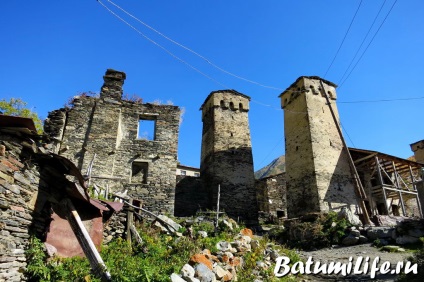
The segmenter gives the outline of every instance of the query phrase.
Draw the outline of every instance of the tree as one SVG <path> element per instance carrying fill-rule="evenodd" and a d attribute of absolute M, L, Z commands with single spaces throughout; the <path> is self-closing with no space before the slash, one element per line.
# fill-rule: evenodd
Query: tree
<path fill-rule="evenodd" d="M 10 98 L 10 100 L 8 101 L 4 99 L 0 100 L 0 112 L 5 115 L 17 116 L 29 118 L 33 119 L 36 128 L 38 133 L 41 134 L 43 131 L 43 127 L 42 122 L 37 113 L 27 108 L 27 103 L 22 100 L 18 98 Z"/>

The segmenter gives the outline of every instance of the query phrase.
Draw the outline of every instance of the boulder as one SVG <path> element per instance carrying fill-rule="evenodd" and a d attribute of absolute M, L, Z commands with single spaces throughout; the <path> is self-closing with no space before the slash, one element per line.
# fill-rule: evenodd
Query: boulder
<path fill-rule="evenodd" d="M 419 238 L 407 235 L 403 235 L 396 238 L 396 243 L 400 245 L 412 244 L 415 243 L 419 242 Z"/>
<path fill-rule="evenodd" d="M 342 245 L 349 246 L 356 244 L 359 240 L 359 237 L 355 237 L 355 236 L 350 235 L 346 237 L 342 240 Z"/>
<path fill-rule="evenodd" d="M 175 273 L 172 273 L 170 277 L 171 281 L 172 282 L 186 282 L 186 280 L 185 280 L 179 276 Z"/>
<path fill-rule="evenodd" d="M 189 264 L 185 264 L 181 270 L 180 275 L 181 273 L 181 276 L 185 278 L 188 277 L 194 277 L 195 273 L 195 272 L 194 268 L 190 265 Z"/>
<path fill-rule="evenodd" d="M 170 225 L 169 229 L 171 229 L 172 233 L 175 233 L 179 231 L 182 227 L 182 226 L 171 219 L 164 215 L 159 215 L 158 217 L 169 225 Z M 155 226 L 160 227 L 162 231 L 166 232 L 170 232 L 169 231 L 163 224 L 158 221 L 156 221 L 155 224 Z"/>
<path fill-rule="evenodd" d="M 205 265 L 201 263 L 200 263 L 195 266 L 195 275 L 200 281 L 201 282 L 216 282 L 216 280 L 215 273 Z"/>
<path fill-rule="evenodd" d="M 358 216 L 357 216 L 351 211 L 345 207 L 343 207 L 338 214 L 338 219 L 345 219 L 351 224 L 355 226 L 362 226 L 362 222 L 360 220 Z"/>
<path fill-rule="evenodd" d="M 384 238 L 391 238 L 394 230 L 394 228 L 390 227 L 370 227 L 367 231 L 367 236 L 370 240 L 374 240 Z"/>

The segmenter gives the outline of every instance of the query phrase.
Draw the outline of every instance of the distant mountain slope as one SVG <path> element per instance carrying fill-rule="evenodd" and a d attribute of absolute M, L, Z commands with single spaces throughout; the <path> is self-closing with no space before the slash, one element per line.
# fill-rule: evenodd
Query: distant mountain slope
<path fill-rule="evenodd" d="M 283 155 L 273 160 L 271 163 L 255 172 L 255 178 L 258 179 L 278 174 L 285 172 L 285 155 Z"/>

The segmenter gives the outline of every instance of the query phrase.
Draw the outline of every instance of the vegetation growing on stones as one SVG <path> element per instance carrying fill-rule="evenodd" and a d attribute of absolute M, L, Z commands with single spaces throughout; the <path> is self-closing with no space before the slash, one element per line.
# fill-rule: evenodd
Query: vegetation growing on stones
<path fill-rule="evenodd" d="M 32 118 L 33 120 L 38 133 L 41 134 L 43 131 L 43 127 L 42 122 L 37 113 L 30 109 L 28 107 L 27 103 L 22 100 L 18 98 L 11 98 L 8 101 L 5 99 L 0 100 L 0 112 L 5 115 L 17 116 L 29 118 Z"/>
<path fill-rule="evenodd" d="M 194 224 L 188 228 L 192 230 L 193 238 L 189 236 L 175 237 L 165 234 L 146 223 L 138 226 L 139 232 L 143 240 L 143 245 L 134 244 L 130 245 L 124 239 L 115 239 L 107 245 L 102 247 L 101 255 L 114 281 L 153 281 L 157 282 L 169 281 L 171 273 L 180 273 L 181 269 L 193 255 L 207 249 L 214 253 L 218 242 L 233 240 L 242 227 L 231 230 L 229 228 L 219 229 L 214 233 L 214 227 L 212 222 L 204 222 Z M 31 281 L 100 281 L 91 273 L 88 261 L 84 258 L 69 258 L 63 259 L 55 257 L 49 259 L 43 250 L 44 246 L 38 239 L 32 237 L 31 244 L 27 252 L 28 264 L 27 278 Z M 245 253 L 242 259 L 244 266 L 237 271 L 238 281 L 253 281 L 256 276 L 260 275 L 267 281 L 289 281 L 294 278 L 281 279 L 273 277 L 273 266 L 257 269 L 258 262 L 265 261 L 265 252 L 271 247 L 281 255 L 285 255 L 291 258 L 292 264 L 300 260 L 299 256 L 294 252 L 275 245 L 267 237 L 259 238 L 259 247 Z M 199 236 L 197 231 L 205 231 L 209 233 L 207 237 Z"/>

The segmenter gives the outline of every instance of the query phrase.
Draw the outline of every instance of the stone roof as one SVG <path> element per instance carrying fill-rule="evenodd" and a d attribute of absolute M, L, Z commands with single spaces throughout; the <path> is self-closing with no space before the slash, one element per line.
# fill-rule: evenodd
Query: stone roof
<path fill-rule="evenodd" d="M 202 110 L 204 105 L 205 105 L 212 95 L 216 93 L 229 93 L 246 98 L 247 99 L 250 101 L 250 96 L 248 96 L 237 91 L 232 89 L 227 89 L 229 90 L 222 90 L 212 91 L 207 97 L 203 103 L 200 108 L 200 110 Z"/>

